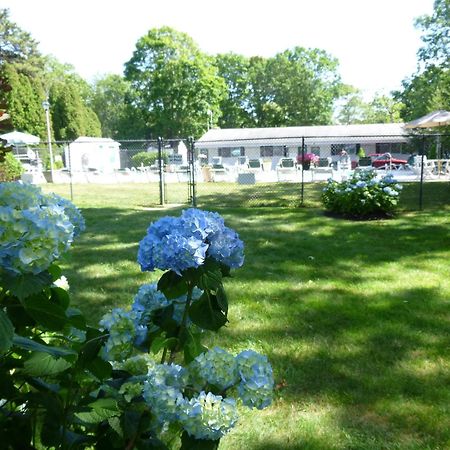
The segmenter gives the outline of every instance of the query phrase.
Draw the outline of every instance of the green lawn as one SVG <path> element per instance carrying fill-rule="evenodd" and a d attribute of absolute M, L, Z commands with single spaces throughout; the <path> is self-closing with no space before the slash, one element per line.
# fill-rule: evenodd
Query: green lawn
<path fill-rule="evenodd" d="M 430 183 L 425 186 L 425 210 L 417 213 L 417 184 L 405 187 L 400 216 L 391 220 L 360 222 L 345 221 L 325 216 L 318 202 L 321 185 L 308 187 L 307 208 L 267 207 L 248 207 L 247 197 L 236 192 L 227 207 L 220 207 L 227 187 L 218 183 L 207 195 L 199 195 L 199 205 L 220 211 L 228 225 L 239 232 L 246 245 L 246 264 L 225 284 L 230 298 L 230 322 L 226 330 L 210 338 L 210 345 L 219 345 L 235 352 L 250 347 L 268 355 L 274 367 L 277 389 L 273 406 L 263 411 L 243 412 L 239 426 L 222 441 L 221 449 L 267 450 L 272 449 L 374 449 L 450 449 L 450 189 L 448 183 Z M 139 285 L 158 278 L 158 274 L 141 273 L 135 260 L 138 242 L 144 235 L 149 222 L 167 214 L 178 214 L 180 208 L 162 210 L 154 207 L 145 185 L 111 186 L 75 186 L 74 202 L 82 208 L 88 228 L 75 245 L 64 264 L 75 302 L 95 322 L 108 308 L 129 305 Z M 276 204 L 294 203 L 298 197 L 286 193 L 286 187 L 280 187 Z M 67 195 L 68 186 L 53 186 L 58 192 Z"/>

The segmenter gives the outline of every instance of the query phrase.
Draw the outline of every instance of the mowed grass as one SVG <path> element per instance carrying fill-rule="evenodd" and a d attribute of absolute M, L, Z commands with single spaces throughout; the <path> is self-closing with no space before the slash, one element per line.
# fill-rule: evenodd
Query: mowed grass
<path fill-rule="evenodd" d="M 277 387 L 273 406 L 263 411 L 243 410 L 239 425 L 223 439 L 220 448 L 228 450 L 305 449 L 311 450 L 346 449 L 401 450 L 450 449 L 450 188 L 448 183 L 425 184 L 425 211 L 417 212 L 418 185 L 406 185 L 398 217 L 390 220 L 355 222 L 326 217 L 318 203 L 321 185 L 308 186 L 307 208 L 265 207 L 240 207 L 249 198 L 236 190 L 234 198 L 226 194 L 226 185 L 216 186 L 208 196 L 199 196 L 199 205 L 221 212 L 229 226 L 237 230 L 246 245 L 246 263 L 225 283 L 230 299 L 229 325 L 223 331 L 208 337 L 209 345 L 219 345 L 235 353 L 248 347 L 267 354 L 273 365 Z M 145 185 L 107 186 L 75 186 L 75 203 L 82 208 L 88 229 L 74 246 L 63 265 L 70 282 L 74 301 L 94 323 L 110 308 L 128 306 L 141 283 L 157 280 L 159 273 L 141 273 L 136 261 L 138 244 L 150 222 L 164 215 L 179 213 L 180 208 L 155 209 Z M 285 185 L 278 191 L 280 205 L 288 198 Z M 67 196 L 68 186 L 46 187 Z M 229 207 L 219 207 L 225 200 L 232 202 Z"/>

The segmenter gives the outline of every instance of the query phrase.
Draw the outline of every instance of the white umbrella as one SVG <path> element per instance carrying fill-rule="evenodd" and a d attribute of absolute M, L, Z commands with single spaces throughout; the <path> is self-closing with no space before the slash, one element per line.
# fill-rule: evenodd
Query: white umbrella
<path fill-rule="evenodd" d="M 0 135 L 0 138 L 5 140 L 11 145 L 26 145 L 37 144 L 40 142 L 40 138 L 36 136 L 26 133 L 15 131 L 11 132 Z"/>
<path fill-rule="evenodd" d="M 443 110 L 439 110 L 430 113 L 424 116 L 412 121 L 405 124 L 405 128 L 428 128 L 440 126 L 450 125 L 450 112 Z"/>
<path fill-rule="evenodd" d="M 441 126 L 450 125 L 450 112 L 445 110 L 437 110 L 417 119 L 412 121 L 405 124 L 405 128 L 428 128 Z M 439 133 L 436 137 L 436 152 L 438 160 L 441 156 L 441 141 Z"/>

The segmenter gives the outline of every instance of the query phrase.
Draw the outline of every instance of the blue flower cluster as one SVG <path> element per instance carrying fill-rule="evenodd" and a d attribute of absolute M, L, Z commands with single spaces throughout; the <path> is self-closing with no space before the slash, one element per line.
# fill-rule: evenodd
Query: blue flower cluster
<path fill-rule="evenodd" d="M 237 362 L 234 356 L 222 349 L 216 347 L 209 351 L 201 354 L 189 365 L 189 374 L 193 385 L 200 389 L 205 388 L 207 384 L 214 386 L 221 391 L 223 391 L 236 384 L 239 379 Z"/>
<path fill-rule="evenodd" d="M 105 353 L 104 355 L 105 359 L 112 361 L 122 361 L 130 356 L 133 350 L 133 346 L 136 336 L 136 326 L 135 326 L 137 317 L 135 312 L 128 312 L 120 308 L 115 308 L 109 313 L 105 314 L 99 323 L 101 328 L 109 332 L 109 336 L 104 348 Z"/>
<path fill-rule="evenodd" d="M 140 243 L 138 253 L 138 261 L 143 271 L 152 271 L 156 269 L 171 270 L 179 274 L 188 268 L 196 268 L 202 265 L 207 257 L 211 257 L 231 268 L 240 267 L 244 261 L 244 246 L 237 233 L 231 229 L 225 226 L 223 218 L 217 213 L 193 209 L 184 210 L 179 218 L 165 217 L 151 224 L 144 239 Z"/>
<path fill-rule="evenodd" d="M 175 299 L 168 300 L 162 292 L 158 291 L 156 283 L 142 285 L 139 289 L 134 299 L 131 309 L 135 314 L 136 320 L 136 338 L 135 343 L 138 347 L 145 341 L 148 332 L 156 331 L 157 326 L 152 323 L 152 313 L 159 309 L 164 308 L 172 304 L 174 308 L 172 318 L 177 324 L 181 323 L 186 304 L 187 296 L 185 295 Z M 194 288 L 192 295 L 193 302 L 199 299 L 203 292 L 199 288 Z"/>
<path fill-rule="evenodd" d="M 33 185 L 16 182 L 0 183 L 0 266 L 14 274 L 29 273 L 37 274 L 45 270 L 69 248 L 75 235 L 84 230 L 84 221 L 78 210 L 71 202 L 53 194 L 44 195 L 39 188 Z"/>
<path fill-rule="evenodd" d="M 149 370 L 147 380 L 144 384 L 143 396 L 149 406 L 160 424 L 167 422 L 174 422 L 180 420 L 180 413 L 186 401 L 182 393 L 186 385 L 187 379 L 187 375 L 184 369 L 180 366 L 173 364 L 160 364 Z"/>
<path fill-rule="evenodd" d="M 74 237 L 79 236 L 86 229 L 85 222 L 84 218 L 78 208 L 76 208 L 74 204 L 68 200 L 54 193 L 50 193 L 47 197 L 49 201 L 49 204 L 55 204 L 63 208 L 65 213 L 74 227 Z"/>
<path fill-rule="evenodd" d="M 221 438 L 236 424 L 238 417 L 235 400 L 231 398 L 227 398 L 202 391 L 197 397 L 194 397 L 184 403 L 180 417 L 180 421 L 183 427 L 188 434 L 198 439 L 217 440 Z"/>
<path fill-rule="evenodd" d="M 238 393 L 244 404 L 249 407 L 254 407 L 258 409 L 262 409 L 271 405 L 274 385 L 273 373 L 272 368 L 266 356 L 260 354 L 251 350 L 247 350 L 242 352 L 236 357 L 238 369 L 241 381 L 238 387 Z"/>
<path fill-rule="evenodd" d="M 188 376 L 186 371 L 180 366 L 173 364 L 160 364 L 149 370 L 147 379 L 144 383 L 143 396 L 155 416 L 159 426 L 169 423 L 177 422 L 192 436 L 198 439 L 206 439 L 215 440 L 220 438 L 235 425 L 238 417 L 234 399 L 224 399 L 223 397 L 202 391 L 196 396 L 187 399 L 183 393 L 187 386 Z"/>

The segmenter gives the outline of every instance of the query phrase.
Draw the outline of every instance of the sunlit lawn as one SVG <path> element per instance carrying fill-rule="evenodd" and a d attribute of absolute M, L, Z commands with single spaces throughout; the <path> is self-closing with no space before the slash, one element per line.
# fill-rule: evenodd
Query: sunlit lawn
<path fill-rule="evenodd" d="M 220 211 L 228 225 L 239 232 L 246 245 L 246 264 L 226 283 L 230 301 L 230 322 L 226 330 L 210 338 L 210 345 L 220 345 L 235 352 L 245 348 L 252 348 L 267 354 L 274 367 L 277 389 L 273 406 L 263 411 L 243 412 L 239 426 L 221 442 L 221 449 L 267 450 L 272 449 L 416 449 L 450 449 L 450 188 L 448 183 L 426 185 L 424 212 L 417 212 L 417 185 L 406 187 L 400 216 L 390 220 L 363 222 L 346 221 L 324 216 L 318 201 L 321 186 L 309 187 L 306 197 L 307 208 L 251 207 L 248 197 L 237 192 L 230 195 L 231 186 L 216 186 L 199 197 L 199 205 Z M 75 246 L 64 264 L 76 303 L 94 322 L 111 307 L 128 305 L 140 284 L 157 279 L 158 274 L 142 274 L 135 260 L 138 242 L 144 235 L 149 222 L 166 214 L 177 214 L 181 209 L 157 210 L 145 185 L 109 186 L 76 186 L 74 200 L 82 209 L 87 222 L 87 230 Z M 278 204 L 295 203 L 299 198 L 281 191 L 267 199 L 277 198 Z M 68 186 L 55 186 L 60 193 L 68 195 Z M 230 201 L 229 206 L 219 208 L 225 198 Z"/>

